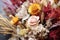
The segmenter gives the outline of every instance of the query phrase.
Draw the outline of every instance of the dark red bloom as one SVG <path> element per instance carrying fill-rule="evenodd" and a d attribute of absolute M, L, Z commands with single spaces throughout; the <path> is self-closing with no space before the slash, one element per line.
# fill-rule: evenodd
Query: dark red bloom
<path fill-rule="evenodd" d="M 60 40 L 60 23 L 56 23 L 58 24 L 55 24 L 55 26 L 52 26 L 52 27 L 49 34 L 49 40 Z"/>

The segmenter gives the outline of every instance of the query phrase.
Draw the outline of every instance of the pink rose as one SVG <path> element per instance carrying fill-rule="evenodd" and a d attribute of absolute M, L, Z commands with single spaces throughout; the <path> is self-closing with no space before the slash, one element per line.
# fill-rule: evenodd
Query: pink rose
<path fill-rule="evenodd" d="M 37 24 L 39 20 L 39 16 L 31 16 L 28 20 L 28 24 L 31 26 L 33 26 Z"/>

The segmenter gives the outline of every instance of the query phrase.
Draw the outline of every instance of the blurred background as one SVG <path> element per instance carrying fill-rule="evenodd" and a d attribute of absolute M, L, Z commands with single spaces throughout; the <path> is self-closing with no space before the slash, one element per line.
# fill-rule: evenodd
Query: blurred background
<path fill-rule="evenodd" d="M 2 9 L 7 6 L 2 2 L 4 1 L 0 0 L 0 14 L 4 16 L 5 16 L 5 11 Z M 6 0 L 4 0 L 9 2 L 7 3 L 11 3 L 10 0 Z"/>

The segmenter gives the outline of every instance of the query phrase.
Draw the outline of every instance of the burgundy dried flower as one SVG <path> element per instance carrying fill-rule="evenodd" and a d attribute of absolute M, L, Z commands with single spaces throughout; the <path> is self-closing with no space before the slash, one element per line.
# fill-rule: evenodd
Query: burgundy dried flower
<path fill-rule="evenodd" d="M 47 5 L 47 7 L 45 7 L 45 6 L 43 7 L 43 12 L 45 13 L 45 20 L 47 20 L 47 19 L 52 19 L 54 23 L 58 21 L 60 21 L 60 8 L 53 8 L 51 7 L 50 3 Z M 53 19 L 54 19 L 54 20 Z"/>

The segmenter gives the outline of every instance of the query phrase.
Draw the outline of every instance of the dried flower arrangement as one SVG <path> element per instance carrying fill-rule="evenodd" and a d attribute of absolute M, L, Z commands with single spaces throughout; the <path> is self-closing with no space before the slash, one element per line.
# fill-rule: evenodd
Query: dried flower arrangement
<path fill-rule="evenodd" d="M 12 34 L 13 37 L 8 40 L 19 40 L 19 37 L 21 40 L 44 40 L 46 39 L 49 38 L 49 40 L 53 40 L 51 38 L 53 38 L 54 40 L 58 40 L 56 39 L 57 36 L 59 38 L 56 34 L 58 34 L 58 36 L 60 31 L 59 30 L 60 29 L 60 5 L 58 5 L 59 4 L 58 2 L 60 2 L 60 1 L 58 1 L 56 2 L 56 0 L 53 0 L 51 1 L 51 0 L 46 0 L 44 1 L 44 0 L 26 0 L 26 1 L 24 0 L 22 1 L 23 2 L 23 4 L 21 4 L 19 3 L 19 0 L 18 1 L 16 1 L 16 3 L 14 4 L 14 2 L 13 3 L 14 5 L 18 5 L 18 7 L 12 11 L 15 11 L 15 12 L 13 12 L 14 13 L 14 15 L 12 14 L 12 12 L 10 12 L 11 14 L 10 13 L 8 17 L 9 17 L 9 19 L 5 18 L 4 17 L 0 16 L 0 33 L 3 33 L 3 34 Z M 54 28 L 57 27 L 57 29 L 55 30 L 54 31 L 52 30 Z M 9 5 L 7 7 L 10 8 L 12 10 L 12 8 L 10 7 L 11 5 L 9 6 Z M 56 7 L 53 6 L 53 5 L 56 5 Z M 17 10 L 17 8 L 20 10 Z M 9 12 L 6 12 L 6 13 L 9 13 Z M 50 31 L 51 29 L 52 31 Z M 20 5 L 20 8 L 19 5 Z M 56 33 L 54 34 L 54 33 Z M 20 1 L 21 2 L 21 1 Z M 5 2 L 4 2 L 5 3 Z M 6 3 L 7 4 L 7 3 Z M 55 4 L 56 3 L 56 4 Z M 14 6 L 15 7 L 15 6 Z M 6 11 L 6 10 L 5 10 Z M 16 10 L 17 10 L 17 11 Z M 10 18 L 11 18 L 11 19 Z M 10 19 L 10 20 L 9 20 Z M 58 27 L 59 26 L 59 27 Z M 48 36 L 49 35 L 49 36 Z"/>

